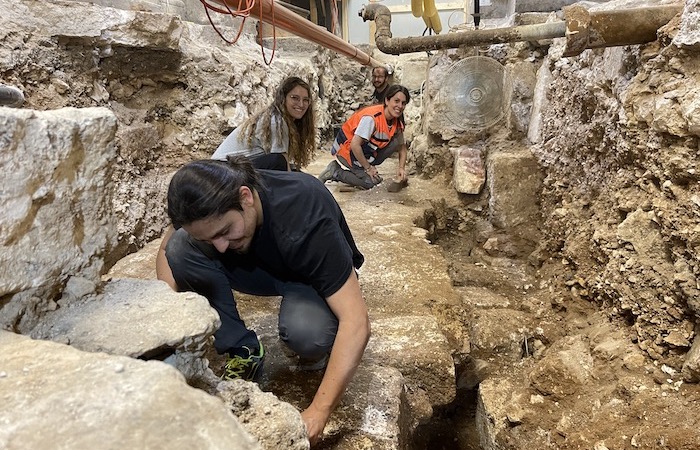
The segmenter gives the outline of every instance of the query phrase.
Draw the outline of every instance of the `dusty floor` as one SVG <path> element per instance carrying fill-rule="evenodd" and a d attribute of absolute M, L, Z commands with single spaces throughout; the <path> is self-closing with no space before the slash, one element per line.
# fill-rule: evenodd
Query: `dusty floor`
<path fill-rule="evenodd" d="M 408 218 L 416 225 L 426 226 L 426 218 L 445 225 L 432 230 L 430 246 L 436 246 L 446 261 L 453 292 L 431 292 L 425 300 L 454 348 L 458 394 L 455 402 L 435 410 L 432 422 L 417 428 L 412 449 L 456 449 L 475 450 L 481 448 L 475 422 L 478 395 L 468 366 L 476 360 L 487 362 L 487 380 L 495 383 L 506 403 L 519 412 L 497 419 L 506 422 L 496 440 L 497 445 L 505 449 L 700 449 L 699 407 L 700 391 L 697 385 L 683 383 L 679 374 L 646 358 L 633 341 L 635 334 L 627 323 L 621 322 L 606 310 L 576 296 L 575 281 L 567 279 L 561 261 L 548 261 L 538 271 L 524 259 L 492 257 L 481 251 L 472 234 L 449 220 L 461 201 L 443 178 L 426 180 L 412 176 L 408 187 L 398 193 L 389 193 L 381 186 L 369 191 L 347 189 L 337 182 L 327 185 L 339 201 L 354 230 L 361 225 L 363 210 L 374 228 L 371 237 L 393 241 L 396 254 L 386 256 L 386 261 L 420 258 L 424 249 L 407 247 L 391 230 Z M 469 342 L 477 327 L 490 327 L 489 332 L 495 335 L 511 332 L 509 320 L 485 322 L 478 314 L 486 296 L 501 299 L 509 307 L 500 310 L 495 306 L 489 310 L 514 315 L 524 328 L 538 330 L 517 343 L 516 353 L 509 349 L 482 349 Z M 547 362 L 547 349 L 563 349 L 565 354 L 579 340 L 591 349 L 592 361 L 587 361 L 591 375 L 584 384 L 572 379 L 564 391 L 547 392 L 547 378 L 569 376 L 558 367 L 566 362 Z M 371 310 L 380 308 L 382 295 L 392 289 L 368 273 L 360 278 Z M 354 231 L 363 251 L 372 253 L 372 245 L 366 240 L 367 230 Z M 306 171 L 316 175 L 324 168 L 328 158 L 322 154 Z M 264 382 L 262 388 L 284 397 L 284 386 Z M 380 171 L 387 178 L 393 174 L 396 160 L 389 160 Z M 242 299 L 241 310 L 261 308 L 255 299 Z M 211 354 L 212 369 L 219 370 L 222 360 Z M 328 442 L 320 448 L 333 448 L 332 442 Z M 454 302 L 455 292 L 462 301 Z M 271 312 L 276 304 L 268 303 Z"/>
<path fill-rule="evenodd" d="M 681 375 L 669 367 L 648 358 L 636 344 L 636 334 L 629 324 L 614 313 L 611 305 L 596 305 L 578 296 L 578 280 L 569 279 L 563 261 L 550 260 L 537 270 L 525 259 L 492 257 L 481 250 L 472 233 L 455 231 L 474 228 L 449 222 L 453 206 L 460 201 L 444 179 L 421 180 L 412 176 L 410 186 L 398 194 L 389 194 L 380 188 L 367 192 L 342 193 L 338 187 L 330 185 L 336 196 L 348 196 L 367 207 L 380 207 L 383 202 L 398 202 L 408 207 L 415 223 L 425 227 L 425 217 L 444 217 L 438 221 L 449 225 L 429 236 L 447 260 L 449 277 L 462 302 L 458 304 L 431 299 L 431 308 L 453 345 L 457 374 L 458 397 L 455 403 L 435 412 L 433 422 L 418 429 L 414 449 L 479 449 L 473 420 L 476 406 L 476 390 L 470 388 L 468 364 L 475 358 L 488 362 L 489 379 L 506 392 L 501 394 L 521 412 L 510 417 L 495 442 L 503 448 L 521 449 L 546 448 L 569 449 L 700 449 L 700 389 L 697 384 L 683 383 Z M 494 333 L 510 331 L 507 323 L 485 322 L 479 318 L 479 288 L 511 303 L 505 314 L 513 311 L 522 314 L 522 325 L 537 330 L 520 342 L 519 354 L 480 349 L 473 343 L 465 350 L 465 340 L 476 334 L 475 327 L 489 325 Z M 560 349 L 567 354 L 578 340 L 591 350 L 590 375 L 582 385 L 572 380 L 567 392 L 548 391 L 546 377 L 568 377 L 561 369 L 567 362 L 549 361 L 547 350 Z M 325 163 L 322 156 L 308 169 L 312 173 L 319 173 Z M 381 173 L 392 174 L 394 161 L 390 161 Z M 401 258 L 410 257 L 411 249 L 399 248 Z M 574 365 L 584 365 L 583 361 L 574 361 Z"/>

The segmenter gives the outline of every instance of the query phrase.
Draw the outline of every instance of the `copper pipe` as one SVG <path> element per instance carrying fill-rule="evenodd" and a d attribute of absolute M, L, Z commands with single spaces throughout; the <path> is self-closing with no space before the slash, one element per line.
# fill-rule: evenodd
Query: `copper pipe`
<path fill-rule="evenodd" d="M 274 25 L 291 33 L 348 57 L 364 65 L 377 66 L 383 65 L 378 61 L 324 28 L 313 23 L 277 3 L 273 4 L 273 0 L 254 0 L 254 5 L 251 11 L 251 15 L 268 24 L 273 24 L 273 8 L 274 10 Z M 227 5 L 234 12 L 238 7 L 238 0 L 212 0 L 222 5 Z"/>

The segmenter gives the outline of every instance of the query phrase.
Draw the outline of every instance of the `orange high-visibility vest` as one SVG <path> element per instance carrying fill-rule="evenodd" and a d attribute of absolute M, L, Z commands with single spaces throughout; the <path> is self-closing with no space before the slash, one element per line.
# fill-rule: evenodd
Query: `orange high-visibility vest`
<path fill-rule="evenodd" d="M 346 161 L 354 163 L 356 160 L 350 148 L 350 144 L 361 119 L 366 116 L 371 116 L 374 120 L 375 124 L 375 128 L 369 140 L 363 143 L 362 148 L 364 156 L 370 163 L 377 155 L 377 150 L 386 147 L 397 132 L 404 130 L 404 124 L 402 120 L 393 119 L 391 128 L 384 114 L 385 105 L 379 104 L 363 108 L 353 114 L 343 125 L 341 129 L 337 134 L 331 149 L 331 154 L 342 156 Z"/>

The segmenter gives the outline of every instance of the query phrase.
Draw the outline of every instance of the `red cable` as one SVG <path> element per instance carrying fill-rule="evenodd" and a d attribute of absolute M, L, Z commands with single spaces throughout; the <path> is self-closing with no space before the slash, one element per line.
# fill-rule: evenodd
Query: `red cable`
<path fill-rule="evenodd" d="M 270 66 L 274 57 L 276 49 L 276 30 L 275 13 L 275 9 L 274 0 L 271 3 L 271 20 L 270 25 L 272 26 L 273 34 L 273 42 L 272 53 L 269 61 L 267 61 L 263 44 L 264 33 L 264 23 L 262 19 L 263 15 L 263 8 L 262 1 L 260 1 L 260 21 L 261 25 L 260 30 L 260 43 L 263 60 L 266 65 Z"/>
<path fill-rule="evenodd" d="M 227 1 L 223 2 L 226 9 L 221 9 L 213 6 L 205 0 L 200 0 L 205 9 L 209 21 L 213 28 L 222 39 L 229 44 L 235 44 L 241 35 L 245 24 L 246 19 L 250 16 L 250 12 L 255 5 L 255 0 L 238 0 L 238 8 L 233 12 L 229 6 Z M 233 17 L 242 17 L 242 21 L 239 27 L 238 33 L 234 39 L 230 41 L 223 34 L 214 24 L 209 12 L 210 10 Z M 276 46 L 276 26 L 274 16 L 274 0 L 271 6 L 271 24 L 273 28 L 273 45 L 272 54 L 269 61 L 267 61 L 262 43 L 263 27 L 264 22 L 262 19 L 263 6 L 261 1 L 260 6 L 261 39 L 260 43 L 263 59 L 266 65 L 270 65 L 274 57 Z M 246 1 L 246 7 L 242 9 L 242 3 Z"/>

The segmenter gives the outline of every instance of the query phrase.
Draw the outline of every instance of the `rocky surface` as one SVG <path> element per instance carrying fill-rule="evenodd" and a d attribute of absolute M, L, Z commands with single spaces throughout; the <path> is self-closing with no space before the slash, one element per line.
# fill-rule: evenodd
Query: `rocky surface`
<path fill-rule="evenodd" d="M 228 449 L 234 441 L 237 449 L 252 450 L 261 448 L 255 439 L 248 434 L 221 400 L 187 385 L 179 372 L 166 364 L 156 361 L 147 362 L 125 357 L 116 357 L 100 353 L 83 352 L 65 345 L 37 340 L 0 330 L 0 400 L 3 404 L 0 419 L 0 447 L 7 449 L 52 448 L 57 449 L 92 448 L 155 448 L 190 449 L 195 448 Z"/>
<path fill-rule="evenodd" d="M 695 164 L 699 148 L 698 103 L 698 0 L 686 0 L 684 12 L 660 31 L 658 41 L 646 45 L 592 50 L 564 59 L 560 40 L 494 45 L 483 51 L 506 67 L 513 91 L 509 108 L 496 126 L 478 133 L 459 131 L 429 108 L 442 78 L 452 63 L 472 54 L 467 48 L 437 53 L 428 65 L 413 57 L 391 59 L 414 88 L 421 85 L 413 75 L 424 70 L 434 85 L 409 108 L 412 176 L 408 187 L 393 195 L 382 189 L 357 191 L 329 185 L 348 217 L 367 262 L 360 275 L 375 332 L 353 386 L 329 424 L 322 448 L 425 448 L 692 449 L 700 447 L 696 406 L 699 397 L 700 345 L 697 340 L 698 290 L 698 181 Z M 291 41 L 272 66 L 262 67 L 250 35 L 231 48 L 222 48 L 209 28 L 136 11 L 119 13 L 84 4 L 79 13 L 88 19 L 77 28 L 60 19 L 67 29 L 39 25 L 71 3 L 45 1 L 39 14 L 35 2 L 24 1 L 0 20 L 0 77 L 24 89 L 28 107 L 40 110 L 68 106 L 108 106 L 116 121 L 116 165 L 101 164 L 93 176 L 107 187 L 99 201 L 73 201 L 73 211 L 85 210 L 111 197 L 118 230 L 115 246 L 106 248 L 105 259 L 77 256 L 81 271 L 70 270 L 51 280 L 48 296 L 26 286 L 2 292 L 3 327 L 30 330 L 47 312 L 89 295 L 99 283 L 95 275 L 163 230 L 162 195 L 170 173 L 183 162 L 203 156 L 256 105 L 267 101 L 270 89 L 290 70 L 307 74 L 317 88 L 321 136 L 357 105 L 354 87 L 366 83 L 362 69 Z M 282 402 L 244 386 L 233 387 L 226 404 L 252 429 L 269 430 L 270 440 L 256 434 L 264 448 L 275 448 L 283 438 L 304 449 L 296 414 L 309 402 L 321 377 L 298 372 L 276 339 L 275 299 L 239 298 L 248 324 L 258 329 L 272 356 L 262 388 L 273 392 Z M 469 167 L 486 167 L 484 185 L 458 195 L 453 189 L 455 157 L 464 146 L 480 149 Z M 152 278 L 154 244 L 116 265 L 113 276 Z M 45 199 L 36 183 L 26 185 L 41 207 L 7 226 L 38 232 Z M 277 406 L 272 415 L 289 420 L 268 428 L 255 422 L 266 416 L 265 409 L 242 409 L 244 402 Z M 23 112 L 6 114 L 41 121 L 58 113 Z M 40 274 L 56 272 L 48 262 L 35 266 L 32 259 L 23 265 Z M 109 22 L 115 36 L 95 32 L 92 20 Z M 83 127 L 60 142 L 80 142 L 92 132 Z M 592 7 L 611 9 L 641 5 L 623 0 Z M 318 174 L 328 160 L 325 152 L 306 170 Z M 83 181 L 83 171 L 63 162 L 72 180 Z M 208 353 L 213 371 L 220 371 L 221 357 Z M 83 190 L 70 188 L 65 198 L 81 198 Z M 391 177 L 394 159 L 381 169 Z M 202 388 L 216 395 L 212 380 Z"/>

